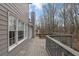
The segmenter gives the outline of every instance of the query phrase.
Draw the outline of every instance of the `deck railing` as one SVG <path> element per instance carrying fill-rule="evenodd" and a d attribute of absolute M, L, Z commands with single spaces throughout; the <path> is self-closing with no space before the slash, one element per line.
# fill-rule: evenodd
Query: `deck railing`
<path fill-rule="evenodd" d="M 72 43 L 74 42 L 70 42 L 70 45 L 67 41 L 68 44 L 66 44 L 61 40 L 51 37 L 47 35 L 46 36 L 46 49 L 49 55 L 56 56 L 79 56 L 79 52 L 75 50 L 72 48 Z M 66 37 L 68 37 L 67 35 Z M 72 41 L 71 39 L 70 41 Z"/>

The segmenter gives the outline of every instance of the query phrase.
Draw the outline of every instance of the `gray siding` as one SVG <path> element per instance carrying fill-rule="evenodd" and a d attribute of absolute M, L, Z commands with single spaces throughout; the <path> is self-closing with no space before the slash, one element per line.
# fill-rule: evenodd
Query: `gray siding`
<path fill-rule="evenodd" d="M 8 17 L 7 19 L 8 13 L 7 12 L 8 10 L 2 6 L 0 4 L 0 55 L 6 55 L 8 50 L 7 45 L 8 47 L 7 42 L 7 41 L 8 35 L 7 37 L 8 25 L 7 27 L 8 23 Z"/>
<path fill-rule="evenodd" d="M 12 50 L 13 51 L 8 52 L 8 11 L 10 11 L 10 12 L 15 14 L 17 18 L 19 18 L 20 20 L 19 16 L 20 18 L 21 14 L 17 8 L 16 8 L 14 4 L 0 4 L 0 55 L 16 55 L 18 53 L 16 52 L 20 52 L 19 51 L 22 47 L 24 43 L 24 42 L 19 45 Z M 27 19 L 29 18 L 25 19 L 25 20 L 29 20 Z M 22 20 L 23 19 L 21 19 L 21 20 Z"/>

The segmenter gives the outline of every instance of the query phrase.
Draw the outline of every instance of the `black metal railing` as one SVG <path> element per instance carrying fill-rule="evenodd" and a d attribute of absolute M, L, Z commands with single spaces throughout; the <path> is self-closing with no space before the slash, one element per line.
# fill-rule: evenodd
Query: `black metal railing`
<path fill-rule="evenodd" d="M 69 39 L 72 39 L 71 36 L 66 36 L 66 37 L 64 36 L 61 37 L 61 39 L 58 36 L 57 37 L 55 36 L 53 37 L 53 36 L 48 36 L 48 35 L 46 35 L 46 49 L 49 55 L 51 55 L 51 56 L 79 56 L 79 52 L 76 51 L 72 48 L 72 44 L 73 42 L 71 42 L 72 40 Z M 65 41 L 67 40 L 67 38 L 69 38 L 67 42 L 64 42 L 64 40 L 63 39 L 65 38 Z M 58 38 L 57 38 L 58 37 Z M 64 37 L 64 38 L 63 37 Z M 60 39 L 60 40 L 59 39 Z"/>

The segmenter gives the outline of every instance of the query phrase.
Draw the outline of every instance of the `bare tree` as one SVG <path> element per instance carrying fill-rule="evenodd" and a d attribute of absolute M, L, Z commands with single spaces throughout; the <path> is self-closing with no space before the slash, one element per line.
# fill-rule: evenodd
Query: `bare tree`
<path fill-rule="evenodd" d="M 49 3 L 45 6 L 43 6 L 43 10 L 45 22 L 46 27 L 48 25 L 49 28 L 48 29 L 49 34 L 53 34 L 51 33 L 54 32 L 54 26 L 55 28 L 54 23 L 54 17 L 56 9 L 55 8 L 54 4 L 51 4 Z M 47 22 L 48 20 L 48 24 Z"/>

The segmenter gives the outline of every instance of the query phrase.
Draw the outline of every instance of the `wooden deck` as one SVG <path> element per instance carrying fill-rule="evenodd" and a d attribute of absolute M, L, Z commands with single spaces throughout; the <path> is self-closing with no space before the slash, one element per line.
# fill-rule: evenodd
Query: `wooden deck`
<path fill-rule="evenodd" d="M 48 55 L 45 48 L 45 41 L 46 43 L 45 39 L 41 39 L 38 37 L 33 38 L 35 39 L 30 39 L 32 40 L 25 44 L 25 45 L 22 50 L 17 53 L 17 56 L 48 56 Z"/>

